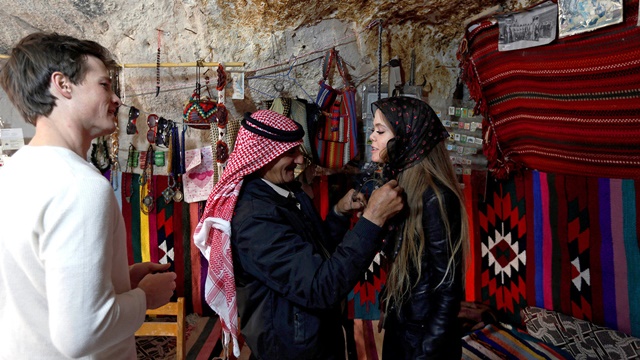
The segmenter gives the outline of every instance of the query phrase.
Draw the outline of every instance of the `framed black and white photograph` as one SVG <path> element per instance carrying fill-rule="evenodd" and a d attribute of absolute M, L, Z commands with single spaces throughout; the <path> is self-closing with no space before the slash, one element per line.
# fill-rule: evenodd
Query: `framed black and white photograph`
<path fill-rule="evenodd" d="M 552 42 L 556 38 L 557 18 L 557 6 L 553 2 L 549 1 L 526 11 L 497 16 L 499 28 L 498 51 L 507 51 L 533 47 L 544 45 Z"/>

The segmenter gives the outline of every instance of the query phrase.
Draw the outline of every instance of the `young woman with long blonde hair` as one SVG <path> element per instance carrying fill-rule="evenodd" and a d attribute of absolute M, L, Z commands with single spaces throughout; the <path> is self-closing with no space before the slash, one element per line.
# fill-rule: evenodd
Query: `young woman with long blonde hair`
<path fill-rule="evenodd" d="M 448 138 L 448 134 L 431 107 L 423 101 L 407 97 L 393 97 L 377 101 L 372 106 L 374 114 L 374 130 L 369 138 L 372 143 L 372 160 L 383 164 L 383 174 L 386 179 L 396 179 L 406 194 L 406 210 L 393 222 L 388 239 L 389 243 L 384 252 L 390 263 L 386 286 L 382 296 L 385 311 L 383 353 L 383 359 L 459 359 L 461 355 L 460 332 L 457 317 L 463 297 L 463 272 L 469 231 L 462 191 L 443 141 Z"/>

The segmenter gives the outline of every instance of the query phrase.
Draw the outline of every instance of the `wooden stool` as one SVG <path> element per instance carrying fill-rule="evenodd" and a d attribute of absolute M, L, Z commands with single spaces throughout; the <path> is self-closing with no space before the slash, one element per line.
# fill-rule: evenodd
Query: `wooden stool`
<path fill-rule="evenodd" d="M 176 336 L 176 360 L 184 360 L 186 355 L 185 352 L 184 325 L 185 320 L 184 307 L 184 297 L 179 297 L 176 302 L 171 302 L 157 309 L 150 309 L 146 311 L 146 315 L 169 315 L 176 316 L 176 320 L 173 322 L 144 322 L 139 329 L 135 332 L 135 336 Z"/>

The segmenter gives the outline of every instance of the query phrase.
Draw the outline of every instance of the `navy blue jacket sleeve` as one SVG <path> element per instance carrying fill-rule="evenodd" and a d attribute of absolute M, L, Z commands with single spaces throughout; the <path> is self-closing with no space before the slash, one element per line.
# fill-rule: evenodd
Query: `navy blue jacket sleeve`
<path fill-rule="evenodd" d="M 235 217 L 242 220 L 233 222 L 234 244 L 235 258 L 241 262 L 245 271 L 287 299 L 301 306 L 309 308 L 328 308 L 342 301 L 355 284 L 363 271 L 370 263 L 375 255 L 380 243 L 380 227 L 363 218 L 358 221 L 354 228 L 346 233 L 342 240 L 328 258 L 319 253 L 309 238 L 309 234 L 295 228 L 285 210 L 277 206 L 266 206 L 258 201 L 253 201 L 251 205 L 244 207 Z"/>

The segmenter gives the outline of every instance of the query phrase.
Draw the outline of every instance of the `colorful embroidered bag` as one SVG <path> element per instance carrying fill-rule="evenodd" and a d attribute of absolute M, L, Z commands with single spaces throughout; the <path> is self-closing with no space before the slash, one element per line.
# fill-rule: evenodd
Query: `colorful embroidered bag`
<path fill-rule="evenodd" d="M 183 122 L 187 125 L 193 128 L 206 130 L 210 129 L 210 124 L 216 121 L 216 113 L 218 109 L 217 102 L 207 97 L 202 98 L 201 99 L 198 88 L 191 96 L 187 103 L 185 105 L 183 113 Z"/>
<path fill-rule="evenodd" d="M 196 86 L 193 93 L 185 105 L 183 113 L 183 122 L 189 126 L 196 129 L 209 130 L 212 123 L 217 121 L 216 114 L 218 110 L 218 102 L 211 99 L 211 95 L 209 91 L 209 78 L 205 76 L 206 81 L 205 86 L 209 96 L 201 97 L 200 70 L 200 66 L 196 66 Z"/>
<path fill-rule="evenodd" d="M 342 60 L 335 49 L 331 49 L 325 56 L 323 63 L 323 79 L 319 82 L 320 87 L 316 102 L 322 112 L 319 122 L 317 134 L 314 138 L 315 151 L 319 165 L 328 168 L 341 168 L 358 154 L 357 137 L 356 88 L 350 85 L 344 70 Z M 326 83 L 331 68 L 334 61 L 345 85 L 342 90 L 337 90 Z"/>

